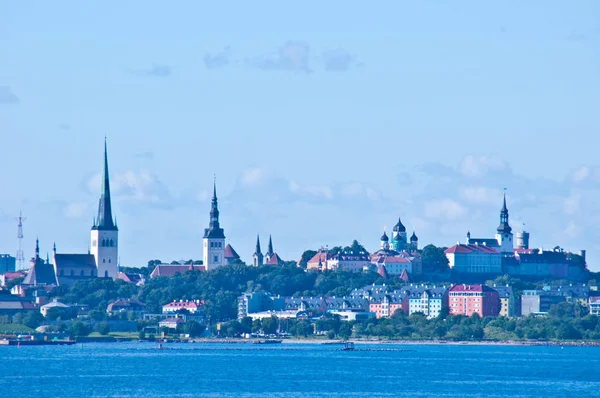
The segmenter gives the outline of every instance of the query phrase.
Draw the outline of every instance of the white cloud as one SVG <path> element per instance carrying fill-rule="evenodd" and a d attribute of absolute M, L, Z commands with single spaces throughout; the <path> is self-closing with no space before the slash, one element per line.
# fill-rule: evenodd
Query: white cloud
<path fill-rule="evenodd" d="M 379 193 L 375 190 L 362 184 L 357 182 L 345 184 L 339 188 L 339 192 L 341 196 L 348 197 L 365 197 L 371 200 L 378 200 L 380 197 Z"/>
<path fill-rule="evenodd" d="M 66 205 L 63 210 L 64 217 L 75 219 L 83 217 L 87 213 L 88 205 L 87 203 L 72 202 Z"/>
<path fill-rule="evenodd" d="M 304 187 L 293 181 L 289 181 L 288 185 L 289 189 L 292 193 L 301 194 L 308 194 L 314 196 L 323 197 L 327 199 L 333 199 L 334 195 L 332 188 L 328 186 L 308 186 Z"/>
<path fill-rule="evenodd" d="M 165 205 L 171 198 L 166 185 L 155 175 L 146 170 L 142 169 L 137 171 L 131 170 L 111 175 L 111 193 L 114 199 L 118 200 L 134 202 L 144 202 L 144 203 Z M 99 173 L 91 178 L 87 184 L 90 192 L 100 194 L 102 177 Z"/>
<path fill-rule="evenodd" d="M 578 194 L 574 194 L 564 199 L 563 208 L 565 213 L 570 215 L 575 213 L 578 212 L 579 208 L 580 208 L 581 196 Z"/>
<path fill-rule="evenodd" d="M 460 192 L 460 196 L 463 200 L 471 203 L 482 204 L 496 204 L 500 203 L 501 199 L 501 191 L 482 186 L 470 186 L 461 188 Z"/>
<path fill-rule="evenodd" d="M 250 168 L 252 169 L 247 169 L 243 171 L 240 179 L 241 184 L 246 186 L 250 186 L 255 185 L 264 181 L 266 176 L 265 170 L 260 168 Z"/>
<path fill-rule="evenodd" d="M 445 198 L 447 199 L 435 200 L 425 203 L 424 212 L 425 216 L 432 219 L 440 219 L 453 220 L 461 217 L 466 214 L 466 210 L 461 204 L 454 200 L 449 198 Z"/>
<path fill-rule="evenodd" d="M 583 166 L 573 172 L 571 177 L 574 182 L 580 182 L 588 178 L 590 174 L 590 168 L 587 166 Z"/>
<path fill-rule="evenodd" d="M 507 164 L 501 159 L 497 157 L 467 155 L 462 161 L 459 167 L 460 172 L 467 177 L 483 177 L 491 171 L 495 171 L 507 169 Z"/>
<path fill-rule="evenodd" d="M 581 234 L 581 228 L 571 221 L 564 230 L 563 233 L 566 236 L 573 239 L 578 238 Z"/>

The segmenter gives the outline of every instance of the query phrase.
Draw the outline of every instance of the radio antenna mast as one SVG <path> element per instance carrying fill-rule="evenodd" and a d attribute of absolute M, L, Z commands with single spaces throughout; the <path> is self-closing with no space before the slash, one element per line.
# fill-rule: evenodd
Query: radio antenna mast
<path fill-rule="evenodd" d="M 17 235 L 18 245 L 18 249 L 16 255 L 17 269 L 21 271 L 24 267 L 25 260 L 24 255 L 22 248 L 22 242 L 24 237 L 23 230 L 23 223 L 27 218 L 22 216 L 22 212 L 20 212 L 19 217 L 16 217 L 18 231 Z"/>

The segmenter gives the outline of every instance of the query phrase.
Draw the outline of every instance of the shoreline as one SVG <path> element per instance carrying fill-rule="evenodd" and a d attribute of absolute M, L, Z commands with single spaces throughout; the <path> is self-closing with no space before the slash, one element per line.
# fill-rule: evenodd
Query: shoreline
<path fill-rule="evenodd" d="M 434 340 L 355 340 L 351 339 L 347 341 L 358 345 L 458 345 L 481 346 L 558 346 L 562 347 L 566 346 L 571 347 L 600 347 L 600 342 L 590 341 L 524 341 L 456 341 Z M 305 339 L 272 339 L 275 340 L 280 340 L 281 344 L 294 345 L 302 344 L 321 345 L 342 345 L 345 343 L 341 340 Z M 266 339 L 236 339 L 232 338 L 226 339 L 218 339 L 210 338 L 208 339 L 196 339 L 188 342 L 195 343 L 232 344 L 259 344 Z"/>

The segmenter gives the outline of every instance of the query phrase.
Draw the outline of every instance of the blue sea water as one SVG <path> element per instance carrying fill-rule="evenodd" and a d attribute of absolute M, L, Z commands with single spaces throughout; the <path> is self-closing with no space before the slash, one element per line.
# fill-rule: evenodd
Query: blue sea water
<path fill-rule="evenodd" d="M 243 344 L 164 344 L 171 350 L 157 350 L 154 343 L 91 343 L 71 346 L 0 347 L 0 398 L 23 397 L 173 397 L 396 397 L 600 397 L 600 347 L 531 347 L 447 345 L 357 345 L 357 351 L 342 351 L 339 345 L 303 345 L 283 344 L 270 346 Z"/>

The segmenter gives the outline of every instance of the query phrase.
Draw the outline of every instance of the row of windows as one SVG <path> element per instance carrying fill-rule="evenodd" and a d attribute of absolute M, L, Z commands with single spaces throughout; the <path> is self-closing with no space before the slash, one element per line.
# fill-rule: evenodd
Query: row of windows
<path fill-rule="evenodd" d="M 101 239 L 100 242 L 100 247 L 115 247 L 117 242 L 112 239 Z M 93 240 L 92 245 L 94 247 L 98 246 L 97 245 L 97 241 L 95 240 Z"/>
<path fill-rule="evenodd" d="M 79 274 L 79 276 L 86 276 L 84 270 L 81 270 Z M 64 269 L 61 269 L 59 273 L 59 276 L 64 276 Z M 75 276 L 75 272 L 74 270 L 70 270 L 70 276 Z M 93 277 L 95 276 L 95 272 L 92 270 L 89 275 L 89 276 Z"/>

